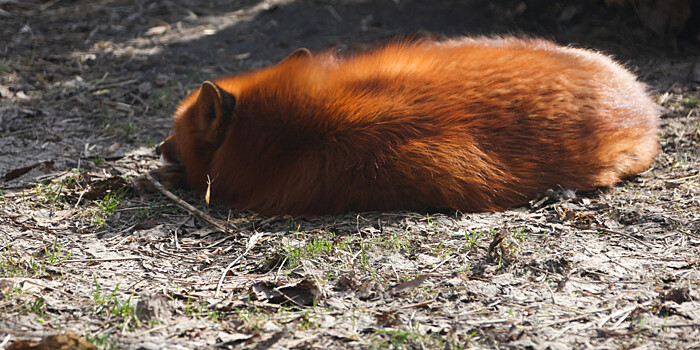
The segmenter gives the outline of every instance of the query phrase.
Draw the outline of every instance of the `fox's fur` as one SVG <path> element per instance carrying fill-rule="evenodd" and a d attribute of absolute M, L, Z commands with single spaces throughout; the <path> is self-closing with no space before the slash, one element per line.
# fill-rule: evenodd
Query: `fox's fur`
<path fill-rule="evenodd" d="M 643 86 L 630 72 L 603 54 L 583 49 L 564 47 L 542 39 L 506 37 L 498 38 L 465 38 L 443 41 L 396 42 L 371 51 L 341 58 L 330 52 L 313 55 L 300 49 L 278 64 L 261 70 L 206 82 L 183 101 L 175 113 L 173 133 L 160 147 L 164 160 L 184 166 L 184 174 L 167 167 L 155 172 L 160 178 L 183 179 L 192 188 L 203 192 L 211 178 L 211 195 L 236 208 L 252 210 L 269 215 L 289 214 L 302 215 L 334 214 L 349 211 L 450 208 L 466 212 L 498 210 L 522 204 L 552 187 L 586 190 L 613 185 L 648 168 L 659 150 L 657 132 L 658 109 Z"/>

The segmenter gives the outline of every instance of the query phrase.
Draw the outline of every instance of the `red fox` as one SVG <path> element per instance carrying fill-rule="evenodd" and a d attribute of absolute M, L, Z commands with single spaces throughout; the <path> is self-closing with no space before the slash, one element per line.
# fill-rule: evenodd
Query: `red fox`
<path fill-rule="evenodd" d="M 203 192 L 211 179 L 210 195 L 240 210 L 253 210 L 265 215 L 321 215 L 356 211 L 443 208 L 467 212 L 500 210 L 526 203 L 547 189 L 560 187 L 577 190 L 589 190 L 614 184 L 649 168 L 659 150 L 657 133 L 659 110 L 635 76 L 609 57 L 593 51 L 561 46 L 543 39 L 507 37 L 442 40 L 397 41 L 376 49 L 344 57 L 327 52 L 314 55 L 301 48 L 279 63 L 264 69 L 207 82 L 183 100 L 175 112 L 173 133 L 156 149 L 166 163 L 179 165 L 154 170 L 154 175 L 170 185 L 185 185 Z"/>

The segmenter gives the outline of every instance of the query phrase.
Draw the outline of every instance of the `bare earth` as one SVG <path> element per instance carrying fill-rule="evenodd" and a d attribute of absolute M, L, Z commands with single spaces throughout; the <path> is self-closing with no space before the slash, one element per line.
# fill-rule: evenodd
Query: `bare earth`
<path fill-rule="evenodd" d="M 601 2 L 509 1 L 330 0 L 146 1 L 112 0 L 1 0 L 0 5 L 0 321 L 0 348 L 33 349 L 31 342 L 44 340 L 51 348 L 95 345 L 102 349 L 374 348 L 405 349 L 523 348 L 536 349 L 598 348 L 700 349 L 700 47 L 696 38 L 680 36 L 676 54 L 643 26 L 630 8 L 606 7 Z M 175 194 L 220 221 L 226 232 L 201 220 L 159 193 L 142 193 L 130 181 L 158 165 L 151 149 L 169 133 L 172 113 L 178 101 L 205 80 L 274 63 L 296 48 L 354 50 L 401 35 L 447 36 L 521 32 L 610 53 L 645 80 L 664 111 L 661 121 L 662 152 L 650 170 L 616 187 L 577 195 L 559 189 L 528 206 L 497 213 L 363 213 L 320 218 L 265 217 L 206 204 L 202 196 L 181 190 Z"/>

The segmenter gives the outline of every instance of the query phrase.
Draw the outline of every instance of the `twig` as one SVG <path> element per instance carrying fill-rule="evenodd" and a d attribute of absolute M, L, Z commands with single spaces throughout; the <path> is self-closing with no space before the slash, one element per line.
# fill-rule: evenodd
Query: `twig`
<path fill-rule="evenodd" d="M 203 249 L 208 249 L 214 247 L 230 238 L 228 237 L 224 237 L 224 238 L 217 241 L 211 244 L 200 248 L 201 247 L 192 247 L 189 249 L 198 249 L 196 248 Z"/>
<path fill-rule="evenodd" d="M 555 339 L 561 336 L 573 327 L 571 324 L 570 324 L 565 327 L 561 331 L 557 333 L 553 336 L 552 336 L 551 340 Z"/>
<path fill-rule="evenodd" d="M 179 259 L 183 261 L 199 262 L 202 259 L 195 257 L 190 257 L 187 255 L 172 253 L 164 249 L 162 244 L 159 244 L 157 248 L 159 253 L 165 256 L 178 258 Z"/>
<path fill-rule="evenodd" d="M 432 273 L 434 272 L 443 265 L 454 258 L 454 256 L 450 256 L 446 258 L 432 269 L 427 272 Z M 392 266 L 393 268 L 393 265 Z"/>
<path fill-rule="evenodd" d="M 46 10 L 61 0 L 52 0 L 45 3 L 39 7 L 41 12 Z"/>
<path fill-rule="evenodd" d="M 617 317 L 630 312 L 638 308 L 645 307 L 652 304 L 652 301 L 648 301 L 641 304 L 633 305 L 622 309 L 612 313 L 609 315 L 600 319 L 597 325 L 598 328 L 603 328 L 603 325 L 613 318 Z"/>
<path fill-rule="evenodd" d="M 594 230 L 585 230 L 581 232 L 591 232 L 593 233 L 602 232 L 619 235 L 633 240 L 638 243 L 648 248 L 653 248 L 652 246 L 637 238 L 625 233 L 608 229 L 598 227 Z"/>
<path fill-rule="evenodd" d="M 308 260 L 302 258 L 301 262 L 304 272 L 312 277 L 317 289 L 318 289 L 322 299 L 324 299 L 328 296 L 320 281 L 318 270 L 314 268 Z"/>
<path fill-rule="evenodd" d="M 173 232 L 175 247 L 177 251 L 180 251 L 181 249 L 178 239 L 178 230 L 189 220 L 189 216 L 188 216 L 173 229 Z"/>
<path fill-rule="evenodd" d="M 278 277 L 281 273 L 282 268 L 284 267 L 286 262 L 287 262 L 288 258 L 289 257 L 285 256 L 282 262 L 281 262 L 277 271 L 277 275 L 276 273 L 275 278 L 276 281 Z"/>
<path fill-rule="evenodd" d="M 343 20 L 342 18 L 334 8 L 332 5 L 327 5 L 326 8 L 329 13 L 338 23 L 343 22 Z"/>
<path fill-rule="evenodd" d="M 260 237 L 264 235 L 261 233 L 254 233 L 249 239 L 245 251 L 225 268 L 217 284 L 216 290 L 213 298 L 218 298 L 219 293 L 225 277 L 230 270 L 254 247 Z"/>
<path fill-rule="evenodd" d="M 4 349 L 6 344 L 8 343 L 11 337 L 11 333 L 10 335 L 9 332 L 5 338 L 1 344 L 0 342 L 0 348 Z"/>
<path fill-rule="evenodd" d="M 424 301 L 416 303 L 405 305 L 398 307 L 398 309 L 407 309 L 414 308 L 425 307 L 429 305 L 434 302 L 435 302 L 435 299 L 431 299 L 431 300 Z"/>
<path fill-rule="evenodd" d="M 34 282 L 29 279 L 25 279 L 21 282 L 24 282 L 53 291 L 68 297 L 75 300 L 84 300 L 87 298 L 76 296 L 71 294 L 53 287 Z M 0 334 L 4 331 L 0 330 Z"/>
<path fill-rule="evenodd" d="M 546 287 L 550 294 L 552 302 L 553 305 L 557 305 L 557 304 L 553 290 L 550 288 L 549 284 L 545 283 L 544 286 Z"/>
<path fill-rule="evenodd" d="M 480 326 L 494 324 L 506 323 L 510 321 L 510 319 L 496 319 L 492 320 L 488 320 L 470 321 L 463 321 L 463 323 L 468 325 L 471 326 Z"/>
<path fill-rule="evenodd" d="M 273 216 L 259 222 L 259 227 L 261 227 L 265 225 L 273 222 L 279 219 L 284 219 L 284 217 L 277 216 Z"/>
<path fill-rule="evenodd" d="M 181 250 L 178 239 L 178 228 L 175 228 L 173 231 L 173 236 L 174 238 L 175 248 L 178 252 L 179 251 Z"/>
<path fill-rule="evenodd" d="M 86 189 L 85 189 L 81 191 L 79 196 L 74 206 L 74 208 L 78 208 L 79 205 L 85 193 L 89 191 Z"/>
<path fill-rule="evenodd" d="M 164 325 L 163 325 L 149 329 L 143 331 L 139 333 L 137 333 L 137 337 L 140 337 L 152 332 L 165 328 L 170 327 L 170 325 L 166 325 L 168 324 Z"/>
<path fill-rule="evenodd" d="M 621 323 L 625 321 L 634 310 L 635 309 L 631 310 L 630 310 L 623 314 L 623 316 L 619 318 L 617 322 L 616 321 L 610 329 L 617 329 L 620 325 Z"/>
<path fill-rule="evenodd" d="M 700 323 L 689 323 L 687 324 L 668 324 L 664 325 L 664 327 L 669 328 L 673 328 L 692 327 L 700 327 Z"/>
<path fill-rule="evenodd" d="M 541 323 L 539 326 L 544 327 L 550 327 L 556 325 L 567 323 L 574 321 L 577 321 L 582 319 L 587 318 L 598 313 L 612 310 L 612 308 L 607 308 L 603 309 L 600 309 L 592 311 L 586 312 L 582 314 L 564 319 L 559 319 L 554 321 L 546 322 Z"/>
<path fill-rule="evenodd" d="M 33 335 L 29 332 L 21 331 L 6 329 L 0 328 L 0 333 L 17 336 L 26 336 Z"/>
<path fill-rule="evenodd" d="M 144 259 L 141 257 L 131 257 L 127 258 L 114 258 L 92 259 L 77 259 L 65 260 L 61 261 L 61 264 L 67 263 L 90 262 L 102 262 L 119 261 L 140 260 Z"/>
<path fill-rule="evenodd" d="M 675 182 L 673 183 L 679 182 L 683 182 L 683 181 L 692 179 L 700 177 L 700 174 L 695 174 L 697 175 L 693 175 L 680 178 L 676 179 L 671 179 L 665 181 L 671 182 Z"/>
<path fill-rule="evenodd" d="M 354 264 L 354 260 L 362 253 L 362 250 L 360 250 L 356 253 L 355 253 L 347 264 L 347 265 L 352 266 Z"/>
<path fill-rule="evenodd" d="M 130 79 L 128 80 L 118 81 L 101 84 L 99 84 L 93 87 L 92 90 L 97 90 L 115 87 L 126 85 L 138 82 L 138 80 L 136 79 Z"/>
<path fill-rule="evenodd" d="M 155 188 L 182 208 L 194 214 L 201 219 L 205 221 L 216 228 L 224 232 L 231 234 L 236 234 L 225 227 L 219 224 L 215 219 L 181 199 L 168 190 L 154 178 L 148 173 L 144 174 L 148 180 L 153 184 Z"/>

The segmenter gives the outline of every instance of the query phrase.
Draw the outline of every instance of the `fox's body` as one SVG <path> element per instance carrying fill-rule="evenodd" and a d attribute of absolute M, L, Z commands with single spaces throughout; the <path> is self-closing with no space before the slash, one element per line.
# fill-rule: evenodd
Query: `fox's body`
<path fill-rule="evenodd" d="M 613 184 L 648 168 L 658 151 L 656 106 L 636 77 L 608 57 L 591 51 L 558 46 L 545 40 L 510 38 L 467 38 L 438 42 L 397 43 L 343 59 L 326 52 L 315 56 L 299 51 L 273 67 L 209 82 L 186 98 L 175 113 L 174 134 L 161 145 L 165 160 L 183 164 L 187 182 L 193 189 L 204 190 L 210 177 L 212 195 L 239 209 L 248 209 L 270 215 L 285 214 L 312 215 L 371 210 L 450 208 L 462 211 L 498 210 L 524 203 L 545 190 L 560 187 L 584 191 Z"/>

